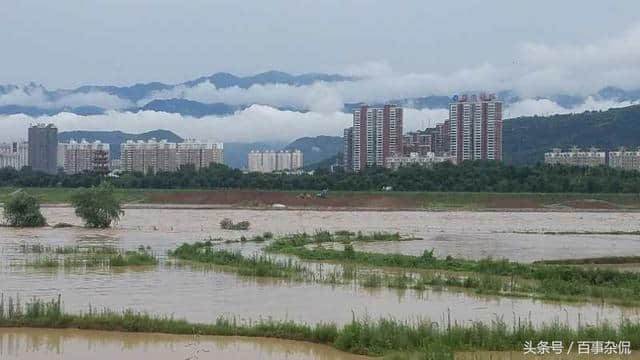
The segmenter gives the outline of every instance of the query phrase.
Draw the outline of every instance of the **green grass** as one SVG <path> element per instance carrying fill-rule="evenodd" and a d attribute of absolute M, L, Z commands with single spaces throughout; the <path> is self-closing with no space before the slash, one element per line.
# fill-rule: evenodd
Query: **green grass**
<path fill-rule="evenodd" d="M 231 268 L 240 275 L 248 276 L 267 277 L 285 278 L 300 277 L 306 273 L 306 269 L 290 260 L 283 262 L 276 261 L 268 256 L 260 255 L 256 255 L 249 257 L 245 257 L 238 251 L 233 252 L 225 250 L 215 249 L 212 242 L 198 242 L 191 244 L 183 244 L 174 250 L 169 252 L 169 255 L 177 259 L 209 264 L 225 266 Z"/>
<path fill-rule="evenodd" d="M 563 265 L 523 264 L 502 260 L 483 259 L 477 261 L 453 258 L 437 259 L 430 250 L 419 256 L 358 252 L 349 244 L 344 245 L 344 250 L 325 249 L 315 235 L 295 234 L 271 242 L 267 247 L 267 251 L 296 256 L 305 261 L 329 261 L 339 268 L 311 268 L 292 260 L 276 260 L 264 255 L 243 256 L 240 252 L 216 249 L 212 242 L 200 242 L 182 245 L 169 254 L 175 258 L 194 262 L 225 266 L 231 271 L 241 275 L 281 278 L 332 285 L 357 284 L 366 288 L 386 288 L 423 290 L 427 287 L 449 287 L 472 290 L 480 294 L 562 301 L 595 301 L 632 306 L 640 305 L 640 273 L 622 272 L 614 270 L 592 269 Z M 316 232 L 320 239 L 325 239 L 326 232 Z M 366 266 L 361 272 L 356 266 Z"/>
<path fill-rule="evenodd" d="M 25 265 L 29 267 L 40 268 L 53 268 L 100 267 L 106 266 L 113 267 L 138 266 L 149 266 L 158 264 L 158 259 L 148 251 L 144 249 L 136 251 L 121 251 L 111 248 L 95 248 L 87 250 L 81 250 L 75 247 L 62 247 L 58 248 L 53 248 L 51 252 L 42 254 L 35 259 L 26 261 Z"/>
<path fill-rule="evenodd" d="M 36 197 L 42 204 L 67 204 L 71 202 L 72 195 L 76 192 L 76 188 L 23 188 L 30 194 Z M 116 198 L 124 203 L 142 203 L 147 202 L 147 193 L 153 192 L 157 190 L 137 189 L 116 189 L 114 191 Z M 11 193 L 19 189 L 16 187 L 0 187 L 0 202 L 4 202 Z"/>
<path fill-rule="evenodd" d="M 295 256 L 305 261 L 326 261 L 375 267 L 398 268 L 404 271 L 436 270 L 456 273 L 471 274 L 466 283 L 459 276 L 457 281 L 450 280 L 447 286 L 461 286 L 499 295 L 524 296 L 553 300 L 569 300 L 580 301 L 588 298 L 624 305 L 636 305 L 640 303 L 640 273 L 622 272 L 616 270 L 593 268 L 592 269 L 563 265 L 537 264 L 525 264 L 502 260 L 485 259 L 479 260 L 471 260 L 449 257 L 438 259 L 433 254 L 433 250 L 424 252 L 422 256 L 376 253 L 355 251 L 349 244 L 342 250 L 328 249 L 321 246 L 309 247 L 314 242 L 314 238 L 305 234 L 295 234 L 275 240 L 266 247 L 265 251 Z M 373 284 L 371 280 L 366 280 L 364 284 Z M 488 287 L 489 281 L 494 284 Z"/>
<path fill-rule="evenodd" d="M 343 327 L 332 323 L 320 323 L 313 325 L 291 321 L 279 321 L 265 317 L 258 320 L 239 321 L 235 318 L 219 317 L 213 324 L 193 323 L 182 320 L 126 310 L 121 312 L 105 309 L 97 311 L 91 308 L 86 312 L 79 314 L 70 314 L 63 311 L 61 298 L 47 302 L 35 298 L 22 306 L 19 299 L 0 298 L 0 327 L 70 328 L 113 331 L 200 335 L 269 337 L 326 344 L 347 352 L 374 356 L 388 355 L 403 359 L 402 354 L 421 354 L 427 357 L 436 353 L 443 358 L 451 359 L 455 351 L 521 351 L 525 340 L 534 342 L 556 340 L 567 344 L 580 341 L 629 341 L 634 350 L 640 348 L 640 322 L 622 319 L 619 325 L 604 323 L 583 325 L 576 329 L 558 322 L 535 327 L 530 322 L 521 321 L 508 324 L 500 319 L 487 323 L 475 322 L 462 324 L 453 322 L 439 323 L 426 320 L 410 321 L 401 321 L 391 318 L 383 318 L 375 320 L 355 318 Z"/>
<path fill-rule="evenodd" d="M 61 255 L 78 254 L 94 254 L 98 255 L 117 254 L 118 250 L 112 247 L 105 247 L 101 246 L 97 247 L 81 247 L 76 245 L 58 246 L 51 246 L 40 244 L 20 244 L 20 251 L 27 254 L 31 253 L 38 254 L 57 254 Z"/>
<path fill-rule="evenodd" d="M 521 200 L 532 201 L 542 206 L 560 204 L 566 201 L 591 199 L 610 202 L 618 205 L 625 209 L 640 209 L 640 196 L 636 194 L 591 194 L 569 193 L 492 193 L 458 192 L 382 192 L 331 191 L 328 197 L 345 197 L 363 195 L 381 195 L 391 197 L 408 197 L 415 200 L 418 208 L 441 210 L 452 209 L 475 210 L 488 208 L 492 202 L 502 200 Z M 115 189 L 116 197 L 124 203 L 151 203 L 154 194 L 161 193 L 176 193 L 226 191 L 225 190 L 185 189 Z M 71 188 L 57 188 L 26 188 L 28 192 L 32 194 L 44 204 L 69 203 L 71 196 L 75 190 Z M 0 187 L 0 202 L 4 202 L 9 194 L 19 188 L 13 187 Z M 293 191 L 275 191 L 286 193 L 300 193 L 306 191 L 300 190 Z M 314 192 L 312 189 L 306 192 Z"/>

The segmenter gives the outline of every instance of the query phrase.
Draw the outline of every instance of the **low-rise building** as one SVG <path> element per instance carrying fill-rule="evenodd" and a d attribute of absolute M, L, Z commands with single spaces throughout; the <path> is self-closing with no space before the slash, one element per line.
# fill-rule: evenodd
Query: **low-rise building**
<path fill-rule="evenodd" d="M 423 154 L 415 152 L 413 152 L 406 155 L 398 155 L 390 157 L 385 164 L 385 167 L 392 169 L 397 169 L 401 167 L 416 166 L 429 167 L 436 163 L 440 163 L 448 161 L 452 161 L 455 159 L 453 157 L 446 155 L 437 156 L 434 152 L 428 152 Z"/>
<path fill-rule="evenodd" d="M 640 170 L 640 149 L 634 151 L 630 151 L 624 148 L 621 148 L 617 151 L 612 151 L 608 153 L 608 163 L 610 167 L 628 170 Z"/>
<path fill-rule="evenodd" d="M 574 146 L 570 151 L 563 152 L 562 149 L 555 148 L 550 152 L 545 153 L 545 164 L 559 164 L 573 166 L 583 166 L 585 167 L 606 166 L 606 152 L 597 150 L 594 146 L 587 151 L 583 151 L 579 148 Z"/>

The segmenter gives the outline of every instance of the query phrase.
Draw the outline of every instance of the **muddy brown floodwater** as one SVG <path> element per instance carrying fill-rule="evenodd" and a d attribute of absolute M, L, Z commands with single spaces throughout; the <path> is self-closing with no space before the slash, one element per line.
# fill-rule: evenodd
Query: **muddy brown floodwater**
<path fill-rule="evenodd" d="M 278 234 L 315 230 L 390 231 L 424 238 L 424 240 L 387 244 L 370 243 L 363 247 L 383 251 L 417 253 L 434 248 L 438 256 L 451 255 L 476 258 L 489 256 L 524 261 L 570 257 L 580 258 L 607 255 L 636 255 L 640 247 L 640 236 L 580 236 L 508 234 L 504 231 L 632 231 L 640 221 L 640 213 L 581 213 L 365 212 L 129 209 L 117 228 L 103 231 L 80 228 L 52 229 L 18 229 L 0 228 L 0 292 L 11 296 L 51 298 L 61 293 L 66 311 L 86 311 L 89 305 L 117 310 L 127 308 L 197 321 L 212 321 L 221 315 L 252 319 L 268 317 L 306 322 L 332 321 L 341 324 L 349 322 L 353 315 L 373 317 L 390 316 L 400 319 L 429 319 L 440 322 L 449 317 L 456 322 L 489 321 L 500 318 L 509 323 L 520 318 L 538 324 L 559 321 L 573 325 L 605 321 L 618 322 L 622 316 L 634 319 L 640 318 L 638 309 L 586 303 L 559 304 L 528 299 L 479 296 L 469 292 L 428 289 L 422 292 L 387 289 L 370 290 L 355 286 L 335 286 L 241 277 L 234 274 L 166 263 L 166 251 L 182 243 L 213 237 L 237 238 L 242 235 L 249 236 L 268 231 Z M 19 251 L 21 244 L 68 245 L 109 245 L 127 249 L 149 246 L 161 257 L 161 265 L 152 268 L 47 270 L 21 267 L 27 256 Z M 44 208 L 49 223 L 66 222 L 81 225 L 70 208 Z M 239 221 L 251 221 L 251 229 L 245 232 L 220 230 L 219 221 L 226 217 Z M 261 244 L 229 244 L 245 252 L 260 252 Z"/>
<path fill-rule="evenodd" d="M 529 354 L 525 355 L 522 351 L 516 351 L 512 352 L 461 352 L 454 355 L 454 360 L 543 360 L 547 359 L 564 360 L 596 359 L 601 360 L 640 360 L 640 353 L 635 351 L 630 354 L 618 355 L 620 354 L 602 355 L 603 354 L 593 355 L 578 354 L 576 350 L 572 353 L 559 355 L 554 354 L 542 355 L 533 355 Z"/>
<path fill-rule="evenodd" d="M 175 360 L 191 358 L 202 360 L 214 359 L 247 360 L 259 359 L 288 360 L 355 360 L 368 358 L 338 351 L 328 346 L 302 342 L 262 338 L 204 336 L 200 337 L 157 334 L 125 333 L 81 330 L 17 329 L 0 329 L 0 359 L 41 360 L 63 359 L 68 360 L 110 360 L 114 359 L 127 360 L 152 359 L 157 360 Z"/>
<path fill-rule="evenodd" d="M 252 236 L 268 231 L 278 234 L 301 232 L 313 232 L 318 229 L 337 230 L 398 232 L 424 239 L 419 241 L 397 244 L 368 244 L 366 248 L 411 253 L 420 253 L 425 249 L 434 249 L 437 256 L 449 255 L 475 259 L 484 257 L 503 258 L 519 261 L 532 261 L 544 259 L 579 258 L 616 255 L 629 255 L 640 250 L 640 235 L 563 235 L 517 234 L 512 232 L 587 232 L 640 231 L 640 212 L 602 213 L 577 212 L 573 213 L 531 212 L 436 212 L 312 211 L 298 210 L 270 211 L 248 210 L 129 209 L 117 229 L 99 233 L 117 236 L 118 240 L 125 245 L 141 242 L 153 242 L 158 246 L 171 247 L 180 242 L 197 240 L 208 236 L 230 238 L 238 238 L 242 235 Z M 72 208 L 45 208 L 44 213 L 50 223 L 65 222 L 81 225 L 81 221 L 74 216 Z M 236 221 L 249 220 L 252 228 L 247 232 L 227 231 L 219 229 L 219 222 L 225 217 Z M 78 232 L 87 234 L 86 229 Z M 0 236 L 6 230 L 0 229 Z"/>

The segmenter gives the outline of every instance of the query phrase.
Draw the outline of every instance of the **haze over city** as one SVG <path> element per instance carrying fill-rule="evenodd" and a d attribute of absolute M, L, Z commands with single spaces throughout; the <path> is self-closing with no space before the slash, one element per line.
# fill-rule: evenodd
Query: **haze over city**
<path fill-rule="evenodd" d="M 9 15 L 0 25 L 0 31 L 8 35 L 3 42 L 3 52 L 20 56 L 5 56 L 0 63 L 0 85 L 14 84 L 18 87 L 0 88 L 0 106 L 40 108 L 39 120 L 28 112 L 13 111 L 0 116 L 0 135 L 4 140 L 21 138 L 29 122 L 53 122 L 62 130 L 84 129 L 93 130 L 118 129 L 132 133 L 166 127 L 187 138 L 207 134 L 215 141 L 292 140 L 301 136 L 338 135 L 351 118 L 343 109 L 345 103 L 378 102 L 406 99 L 405 128 L 412 131 L 441 122 L 447 117 L 446 107 L 411 106 L 413 99 L 431 96 L 447 96 L 468 91 L 485 91 L 509 94 L 504 118 L 607 109 L 635 104 L 638 98 L 601 97 L 599 91 L 610 86 L 633 92 L 640 81 L 640 24 L 634 14 L 640 10 L 638 2 L 590 3 L 575 1 L 529 3 L 462 1 L 453 4 L 407 1 L 400 4 L 365 0 L 339 1 L 294 1 L 252 2 L 240 8 L 231 1 L 142 1 L 57 2 L 33 1 L 4 3 L 3 12 Z M 187 82 L 221 71 L 246 76 L 273 69 L 295 74 L 308 73 L 341 74 L 341 78 L 298 84 L 267 82 L 246 86 L 219 87 L 208 81 Z M 196 119 L 182 111 L 172 112 L 144 109 L 151 101 L 182 99 L 204 104 L 222 103 L 239 107 L 230 113 L 209 115 Z M 177 85 L 149 91 L 139 98 L 130 98 L 103 88 L 88 88 L 81 91 L 50 91 L 90 85 L 128 86 L 146 81 Z M 77 107 L 96 107 L 105 111 L 94 114 L 73 113 Z M 270 19 L 282 16 L 282 22 L 275 23 Z M 366 16 L 367 21 L 352 21 Z"/>

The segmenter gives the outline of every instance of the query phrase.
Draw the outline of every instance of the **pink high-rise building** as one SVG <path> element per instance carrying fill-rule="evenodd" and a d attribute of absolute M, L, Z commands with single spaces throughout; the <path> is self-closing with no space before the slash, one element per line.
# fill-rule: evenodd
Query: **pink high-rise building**
<path fill-rule="evenodd" d="M 474 95 L 468 96 L 454 97 L 454 102 L 450 104 L 449 128 L 450 138 L 450 152 L 457 164 L 467 160 L 502 160 L 502 130 L 503 126 L 502 115 L 502 102 L 498 101 L 494 94 L 482 94 L 478 96 Z"/>
<path fill-rule="evenodd" d="M 353 118 L 353 126 L 351 142 L 352 149 L 351 153 L 352 157 L 351 165 L 356 172 L 368 167 L 384 167 L 387 159 L 396 154 L 402 154 L 403 148 L 403 109 L 394 105 L 386 105 L 382 108 L 373 108 L 365 105 L 354 111 Z"/>

